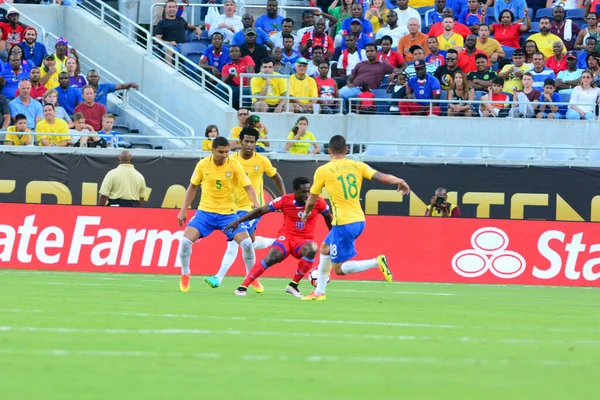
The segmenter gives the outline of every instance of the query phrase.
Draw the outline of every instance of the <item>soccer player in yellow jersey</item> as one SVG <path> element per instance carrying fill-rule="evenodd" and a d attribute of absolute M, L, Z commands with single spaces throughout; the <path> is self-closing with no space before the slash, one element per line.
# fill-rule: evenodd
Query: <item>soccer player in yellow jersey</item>
<path fill-rule="evenodd" d="M 180 280 L 180 288 L 184 293 L 190 290 L 190 261 L 192 246 L 198 239 L 206 237 L 216 230 L 224 231 L 225 226 L 237 219 L 236 211 L 237 207 L 234 197 L 235 187 L 243 187 L 250 200 L 251 207 L 259 207 L 257 195 L 240 163 L 229 156 L 230 145 L 226 138 L 219 136 L 213 140 L 212 149 L 212 156 L 204 158 L 197 163 L 186 192 L 182 207 L 177 217 L 181 227 L 185 224 L 187 217 L 187 211 L 195 196 L 199 185 L 202 189 L 200 204 L 194 216 L 188 223 L 181 240 L 178 253 L 182 267 L 182 272 Z M 255 262 L 255 254 L 251 239 L 245 227 L 239 226 L 237 230 L 224 232 L 229 240 L 235 240 L 242 248 L 243 255 L 247 270 L 251 269 Z"/>
<path fill-rule="evenodd" d="M 245 127 L 240 131 L 241 150 L 230 157 L 239 162 L 243 168 L 257 194 L 259 205 L 264 206 L 263 174 L 271 177 L 281 196 L 286 194 L 284 183 L 281 177 L 269 159 L 257 153 L 255 147 L 260 133 L 253 127 Z M 237 256 L 239 245 L 234 241 L 229 241 L 218 273 L 213 277 L 205 277 L 205 282 L 213 288 L 219 287 Z M 266 248 L 271 246 L 275 239 L 254 236 L 260 217 L 243 224 L 253 240 L 253 245 L 255 250 Z M 243 188 L 239 187 L 234 192 L 237 208 L 237 218 L 240 218 L 252 210 L 252 202 Z M 265 290 L 256 279 L 252 286 L 257 293 L 261 293 Z"/>
<path fill-rule="evenodd" d="M 328 191 L 334 216 L 332 229 L 321 246 L 316 289 L 300 300 L 315 300 L 322 301 L 326 299 L 325 292 L 331 268 L 339 275 L 344 275 L 356 273 L 378 267 L 388 282 L 392 282 L 393 278 L 392 274 L 388 267 L 386 255 L 380 255 L 375 258 L 366 260 L 350 260 L 357 254 L 354 242 L 364 230 L 365 218 L 359 199 L 363 178 L 374 180 L 387 184 L 398 186 L 398 190 L 404 195 L 410 194 L 410 188 L 404 180 L 388 174 L 384 174 L 373 169 L 365 163 L 348 159 L 344 156 L 347 152 L 346 140 L 343 136 L 337 135 L 331 138 L 329 142 L 329 150 L 331 161 L 316 170 L 310 196 L 306 204 L 305 213 L 303 221 L 307 220 L 324 186 Z"/>

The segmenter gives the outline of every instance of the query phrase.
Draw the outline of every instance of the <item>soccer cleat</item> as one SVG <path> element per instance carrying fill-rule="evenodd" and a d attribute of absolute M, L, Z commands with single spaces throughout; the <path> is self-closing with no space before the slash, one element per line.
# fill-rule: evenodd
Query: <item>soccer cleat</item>
<path fill-rule="evenodd" d="M 388 258 L 384 255 L 380 255 L 377 257 L 377 261 L 379 265 L 379 269 L 384 276 L 384 277 L 387 282 L 392 283 L 393 281 L 393 275 L 391 271 L 388 266 L 387 259 Z"/>
<path fill-rule="evenodd" d="M 254 280 L 250 285 L 252 286 L 253 290 L 257 293 L 263 293 L 265 290 L 263 286 L 258 280 Z"/>
<path fill-rule="evenodd" d="M 187 275 L 181 275 L 180 278 L 180 290 L 183 292 L 189 292 L 190 288 L 190 276 L 189 274 Z"/>
<path fill-rule="evenodd" d="M 241 286 L 237 288 L 234 293 L 238 296 L 246 296 L 247 294 L 247 288 Z"/>
<path fill-rule="evenodd" d="M 217 277 L 215 276 L 213 277 L 207 277 L 203 280 L 212 288 L 216 288 L 220 286 L 220 283 Z"/>
<path fill-rule="evenodd" d="M 301 298 L 302 301 L 314 300 L 317 301 L 325 301 L 326 299 L 326 295 L 324 294 L 317 295 L 314 290 L 310 294 Z"/>
<path fill-rule="evenodd" d="M 294 297 L 301 298 L 303 297 L 303 294 L 296 288 L 290 285 L 289 284 L 285 289 L 284 291 L 294 296 Z"/>

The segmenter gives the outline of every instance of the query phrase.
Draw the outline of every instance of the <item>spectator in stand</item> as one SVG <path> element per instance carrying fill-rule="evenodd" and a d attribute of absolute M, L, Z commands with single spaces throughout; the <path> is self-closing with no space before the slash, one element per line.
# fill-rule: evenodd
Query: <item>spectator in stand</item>
<path fill-rule="evenodd" d="M 229 49 L 225 46 L 223 46 L 223 35 L 219 32 L 214 32 L 211 37 L 211 45 L 205 49 L 199 61 L 199 66 L 209 71 L 213 75 L 221 79 L 221 71 L 225 65 L 231 62 L 231 59 L 229 53 Z"/>
<path fill-rule="evenodd" d="M 54 104 L 48 103 L 43 105 L 43 111 L 44 119 L 39 121 L 36 126 L 37 137 L 39 141 L 39 146 L 64 147 L 71 145 L 71 137 L 69 134 L 69 128 L 66 122 L 60 118 L 56 118 Z M 58 134 L 60 135 L 42 135 L 43 133 Z"/>
<path fill-rule="evenodd" d="M 3 125 L 2 130 L 6 129 L 8 133 L 5 137 L 5 141 L 4 145 L 25 146 L 33 144 L 31 130 L 27 128 L 27 119 L 25 115 L 21 114 L 17 114 L 14 119 L 15 119 L 15 125 L 6 127 Z M 10 114 L 8 120 L 10 121 Z"/>
<path fill-rule="evenodd" d="M 109 82 L 105 83 L 99 83 L 100 79 L 99 73 L 96 70 L 92 69 L 87 72 L 87 78 L 88 86 L 92 86 L 95 90 L 96 94 L 95 102 L 102 104 L 106 107 L 107 105 L 107 98 L 108 94 L 113 93 L 119 90 L 124 90 L 133 89 L 138 90 L 139 88 L 138 84 L 134 83 L 126 83 L 114 84 Z"/>
<path fill-rule="evenodd" d="M 383 39 L 384 36 L 388 36 L 392 38 L 392 47 L 399 48 L 400 39 L 409 33 L 407 26 L 403 25 L 398 25 L 398 21 L 397 16 L 395 11 L 392 10 L 387 13 L 387 26 L 383 27 L 377 31 L 376 35 L 377 43 L 381 44 L 380 43 Z"/>
<path fill-rule="evenodd" d="M 283 79 L 275 77 L 280 74 L 273 73 L 273 62 L 271 58 L 265 58 L 262 62 L 260 72 L 262 74 L 274 75 L 274 78 L 268 77 L 270 78 L 255 77 L 251 79 L 251 91 L 254 96 L 269 96 L 269 97 L 258 99 L 253 97 L 253 110 L 257 112 L 267 112 L 270 108 L 274 108 L 273 111 L 277 113 L 283 112 L 286 105 L 286 100 L 277 97 L 285 96 L 287 92 L 287 82 Z"/>
<path fill-rule="evenodd" d="M 34 27 L 27 27 L 24 31 L 24 40 L 19 45 L 23 52 L 24 58 L 29 61 L 35 66 L 41 66 L 43 61 L 44 56 L 48 53 L 44 44 L 37 41 L 38 34 Z"/>
<path fill-rule="evenodd" d="M 523 85 L 521 81 L 523 74 L 532 68 L 524 63 L 524 51 L 518 49 L 513 52 L 513 65 L 509 64 L 503 67 L 498 76 L 504 80 L 505 80 L 503 92 L 512 94 L 515 87 L 519 90 L 523 90 Z"/>
<path fill-rule="evenodd" d="M 433 37 L 437 37 L 443 34 L 445 30 L 442 18 L 442 22 L 438 22 L 434 24 L 428 32 L 428 36 Z M 471 34 L 471 30 L 465 25 L 455 21 L 453 27 L 453 31 L 459 34 L 464 38 Z M 448 7 L 444 9 L 444 18 L 449 17 L 455 20 L 455 15 L 454 10 Z"/>
<path fill-rule="evenodd" d="M 68 55 L 65 65 L 66 67 L 66 71 L 69 77 L 69 85 L 76 88 L 80 89 L 88 84 L 84 76 L 80 74 L 80 65 L 78 59 L 75 55 Z M 59 80 L 60 82 L 60 75 Z"/>
<path fill-rule="evenodd" d="M 564 43 L 567 50 L 574 50 L 574 46 L 581 29 L 577 24 L 570 19 L 565 19 L 566 15 L 565 8 L 561 5 L 553 7 L 553 14 L 552 12 L 553 19 L 550 30 L 551 33 L 559 37 Z M 568 3 L 561 2 L 561 4 L 567 5 Z"/>
<path fill-rule="evenodd" d="M 533 40 L 526 40 L 522 47 L 525 57 L 525 59 L 524 63 L 530 65 L 528 66 L 533 67 L 533 58 L 534 54 L 539 52 L 537 45 Z"/>
<path fill-rule="evenodd" d="M 52 89 L 58 86 L 58 76 L 60 72 L 66 72 L 61 69 L 57 68 L 55 59 L 54 55 L 50 54 L 44 58 L 42 69 L 41 67 L 40 72 L 40 83 L 44 85 L 48 89 Z"/>
<path fill-rule="evenodd" d="M 451 90 L 447 91 L 447 100 L 452 101 L 457 101 L 448 104 L 448 111 L 447 109 L 448 116 L 458 116 L 473 117 L 473 105 L 470 103 L 463 103 L 462 101 L 474 101 L 475 92 L 474 89 L 470 87 L 466 74 L 462 71 L 457 71 L 454 77 Z"/>
<path fill-rule="evenodd" d="M 286 33 L 283 38 L 282 60 L 287 63 L 291 65 L 291 66 L 294 71 L 296 61 L 301 57 L 302 57 L 300 53 L 294 49 L 295 44 L 295 40 L 293 36 Z"/>
<path fill-rule="evenodd" d="M 495 63 L 501 58 L 505 57 L 506 53 L 498 41 L 492 38 L 489 38 L 490 32 L 490 26 L 486 24 L 480 24 L 478 32 L 479 36 L 477 40 L 476 47 L 477 49 L 482 51 L 488 56 L 491 63 Z"/>
<path fill-rule="evenodd" d="M 393 41 L 390 36 L 384 36 L 381 41 L 381 51 L 377 55 L 378 61 L 386 62 L 391 65 L 402 70 L 406 69 L 407 63 L 403 56 L 399 53 L 391 49 Z"/>
<path fill-rule="evenodd" d="M 80 104 L 75 107 L 74 112 L 81 112 L 85 117 L 88 124 L 92 126 L 95 131 L 99 131 L 101 128 L 101 124 L 102 116 L 106 114 L 106 107 L 103 105 L 94 101 L 96 94 L 95 88 L 91 85 L 87 85 L 82 89 L 82 93 L 84 102 Z"/>
<path fill-rule="evenodd" d="M 8 45 L 12 46 L 16 46 L 20 44 L 24 39 L 25 25 L 19 22 L 20 16 L 19 12 L 14 8 L 11 7 L 8 11 L 6 15 L 7 22 L 0 22 L 0 28 L 2 31 L 2 36 L 6 41 Z"/>
<path fill-rule="evenodd" d="M 391 97 L 398 100 L 406 98 L 406 94 L 407 82 L 408 78 L 405 72 L 398 74 L 391 74 L 389 78 L 388 85 L 386 92 L 391 93 Z M 388 110 L 392 113 L 398 113 L 400 109 L 399 107 L 400 103 L 399 101 L 398 105 L 391 105 Z"/>
<path fill-rule="evenodd" d="M 594 37 L 588 37 L 585 41 L 586 46 L 585 51 L 582 51 L 578 56 L 577 68 L 582 69 L 586 69 L 588 68 L 587 64 L 587 60 L 588 54 L 595 52 L 596 47 L 597 45 L 598 39 Z"/>
<path fill-rule="evenodd" d="M 358 102 L 358 107 L 356 110 L 357 114 L 375 114 L 377 110 L 377 107 L 372 99 L 375 99 L 375 94 L 372 93 L 367 83 L 363 82 L 359 85 L 360 93 L 356 96 L 360 99 Z"/>
<path fill-rule="evenodd" d="M 553 119 L 565 119 L 566 107 L 556 105 L 553 103 L 559 103 L 563 101 L 561 95 L 555 92 L 556 87 L 553 79 L 547 79 L 544 83 L 544 91 L 540 98 L 540 104 L 539 111 L 535 118 L 542 119 L 542 118 Z"/>
<path fill-rule="evenodd" d="M 502 11 L 497 17 L 500 22 L 491 25 L 491 31 L 494 35 L 494 38 L 503 46 L 515 49 L 520 48 L 520 34 L 528 32 L 531 28 L 531 22 L 527 8 L 525 8 L 525 24 L 517 23 L 514 22 L 515 17 L 512 11 L 508 10 Z"/>
<path fill-rule="evenodd" d="M 529 72 L 531 73 L 534 80 L 533 88 L 542 91 L 545 80 L 549 78 L 555 79 L 556 75 L 551 69 L 545 66 L 545 62 L 543 54 L 540 52 L 536 52 L 533 57 L 533 68 Z"/>
<path fill-rule="evenodd" d="M 282 30 L 282 24 L 284 17 L 278 14 L 278 4 L 277 0 L 268 0 L 266 5 L 267 13 L 259 17 L 256 21 L 256 28 L 264 31 L 270 36 Z"/>
<path fill-rule="evenodd" d="M 8 56 L 10 58 L 11 55 L 16 55 L 18 56 L 22 66 L 23 71 L 29 73 L 31 69 L 31 68 L 35 66 L 29 62 L 24 58 L 23 51 L 19 46 L 14 46 L 10 48 Z"/>
<path fill-rule="evenodd" d="M 460 70 L 458 67 L 458 52 L 454 49 L 448 49 L 446 56 L 445 65 L 441 66 L 437 68 L 434 74 L 435 78 L 439 80 L 442 90 L 450 90 L 453 82 L 454 75 Z"/>
<path fill-rule="evenodd" d="M 68 115 L 73 115 L 75 112 L 75 108 L 84 101 L 83 99 L 81 90 L 75 87 L 69 85 L 70 81 L 68 73 L 64 72 L 59 74 L 59 85 L 56 89 L 57 99 L 59 103 Z M 59 116 L 59 112 L 57 109 L 57 115 L 61 118 L 64 119 L 60 114 Z"/>
<path fill-rule="evenodd" d="M 588 54 L 587 63 L 588 67 L 587 69 L 591 71 L 594 78 L 593 80 L 596 87 L 600 86 L 600 53 L 593 52 Z"/>
<path fill-rule="evenodd" d="M 120 136 L 123 134 L 117 131 L 113 131 L 114 124 L 115 120 L 115 116 L 111 114 L 105 114 L 102 118 L 102 129 L 98 133 L 101 138 L 105 140 L 107 148 L 128 147 L 132 144 Z"/>
<path fill-rule="evenodd" d="M 431 200 L 430 204 L 427 208 L 425 215 L 427 217 L 442 217 L 461 218 L 461 212 L 458 206 L 447 202 L 447 190 L 444 188 L 437 188 L 435 193 Z"/>
<path fill-rule="evenodd" d="M 352 19 L 350 26 L 350 32 L 344 36 L 351 35 L 355 36 L 356 40 L 356 47 L 361 50 L 364 50 L 366 45 L 372 42 L 371 38 L 362 32 L 362 27 L 360 19 Z M 344 50 L 346 49 L 345 41 L 342 41 L 341 45 L 341 49 Z"/>
<path fill-rule="evenodd" d="M 583 0 L 546 0 L 546 8 L 561 7 L 567 10 L 582 8 L 585 1 Z"/>
<path fill-rule="evenodd" d="M 290 101 L 293 112 L 308 113 L 313 113 L 314 104 L 317 104 L 317 99 L 319 96 L 316 81 L 311 77 L 307 75 L 307 70 L 309 61 L 304 58 L 300 58 L 296 64 L 296 73 L 290 77 L 289 88 L 290 86 Z M 313 98 L 312 100 L 306 99 L 297 99 L 298 97 Z"/>
<path fill-rule="evenodd" d="M 488 94 L 481 97 L 481 101 L 492 101 L 495 103 L 484 103 L 480 104 L 479 112 L 481 117 L 494 117 L 505 118 L 509 116 L 510 112 L 510 106 L 508 103 L 510 99 L 509 95 L 503 92 L 505 83 L 503 78 L 499 77 L 493 78 L 492 84 L 488 89 Z"/>
<path fill-rule="evenodd" d="M 577 68 L 577 58 L 574 52 L 568 52 L 566 57 L 567 63 L 567 69 L 559 72 L 557 75 L 555 86 L 561 93 L 566 93 L 570 94 L 576 86 L 581 83 L 581 77 L 583 70 Z"/>
<path fill-rule="evenodd" d="M 352 18 L 348 18 L 342 22 L 342 29 L 341 34 L 346 35 L 351 32 L 351 24 L 360 23 L 362 27 L 362 32 L 372 39 L 374 36 L 373 26 L 372 26 L 371 22 L 364 18 L 363 17 L 364 12 L 363 7 L 360 3 L 356 3 L 352 5 Z"/>
<path fill-rule="evenodd" d="M 591 12 L 587 14 L 585 19 L 589 25 L 581 30 L 577 36 L 574 46 L 574 50 L 581 50 L 587 48 L 586 43 L 586 39 L 592 37 L 598 40 L 598 17 L 596 12 Z M 595 49 L 591 51 L 595 51 Z"/>
<path fill-rule="evenodd" d="M 473 34 L 478 34 L 480 24 L 487 24 L 488 20 L 487 16 L 483 16 L 478 0 L 467 0 L 467 9 L 462 11 L 458 18 L 458 22 L 464 24 L 470 29 Z M 484 5 L 483 8 L 487 8 Z"/>
<path fill-rule="evenodd" d="M 307 74 L 314 78 L 320 76 L 319 70 L 319 66 L 322 61 L 329 62 L 324 56 L 324 50 L 322 46 L 315 46 L 313 49 L 313 57 L 308 67 Z M 331 76 L 331 71 L 329 71 L 329 76 Z"/>
<path fill-rule="evenodd" d="M 269 38 L 273 45 L 274 46 L 270 48 L 277 47 L 284 48 L 284 37 L 290 37 L 293 39 L 293 43 L 292 47 L 294 51 L 298 52 L 299 48 L 299 39 L 292 33 L 294 28 L 294 21 L 290 18 L 285 18 L 282 23 L 282 28 L 281 32 L 277 32 Z"/>
<path fill-rule="evenodd" d="M 464 43 L 464 38 L 458 33 L 454 32 L 453 28 L 455 23 L 453 17 L 444 17 L 443 23 L 444 29 L 444 33 L 437 37 L 440 47 L 443 50 L 455 49 L 457 51 L 462 51 Z"/>
<path fill-rule="evenodd" d="M 215 140 L 213 139 L 219 136 L 218 126 L 214 125 L 208 125 L 205 131 L 205 135 L 206 139 L 202 141 L 202 151 L 206 151 L 211 152 L 212 150 L 212 140 Z"/>
<path fill-rule="evenodd" d="M 387 8 L 384 0 L 373 0 L 370 9 L 365 12 L 365 19 L 372 23 L 373 31 L 375 34 L 383 27 L 387 26 L 387 16 L 389 12 Z"/>
<path fill-rule="evenodd" d="M 311 59 L 314 46 L 322 46 L 325 52 L 325 56 L 329 59 L 333 56 L 334 50 L 334 41 L 325 31 L 325 21 L 321 16 L 315 20 L 315 25 L 313 30 L 304 34 L 301 40 L 301 54 L 303 54 L 305 58 Z"/>
<path fill-rule="evenodd" d="M 253 60 L 255 64 L 255 69 L 260 69 L 262 60 L 268 57 L 268 52 L 265 46 L 256 43 L 257 35 L 257 30 L 254 28 L 246 28 L 245 33 L 246 43 L 240 46 L 242 56 L 250 56 Z"/>
<path fill-rule="evenodd" d="M 8 61 L 8 46 L 2 35 L 3 35 L 1 28 L 0 31 L 0 59 L 3 63 Z"/>
<path fill-rule="evenodd" d="M 342 50 L 341 54 L 337 62 L 338 76 L 335 80 L 339 85 L 343 86 L 357 64 L 367 59 L 365 50 L 361 50 L 356 47 L 356 40 L 355 36 L 351 34 L 347 34 L 344 39 L 346 46 L 346 50 Z M 385 60 L 379 58 L 380 62 Z"/>
<path fill-rule="evenodd" d="M 443 13 L 446 6 L 446 0 L 434 0 L 434 8 L 426 12 L 425 17 L 425 23 L 428 30 L 430 30 L 432 26 L 436 23 L 441 23 L 443 20 Z"/>
<path fill-rule="evenodd" d="M 414 64 L 417 75 L 409 79 L 406 91 L 406 98 L 410 99 L 429 100 L 439 100 L 441 93 L 440 83 L 438 79 L 426 72 L 426 63 L 422 60 L 416 60 Z M 430 101 L 414 103 L 404 102 L 399 103 L 400 114 L 404 116 L 413 115 L 441 115 L 441 108 L 434 103 L 432 107 Z"/>
<path fill-rule="evenodd" d="M 468 81 L 469 81 L 472 88 L 477 91 L 482 91 L 487 93 L 492 84 L 492 82 L 497 76 L 496 72 L 492 71 L 489 66 L 488 58 L 483 54 L 478 54 L 476 57 L 476 71 L 470 72 L 467 76 Z"/>
<path fill-rule="evenodd" d="M 0 128 L 0 130 L 4 130 L 10 125 L 11 121 L 11 113 L 9 105 L 9 103 L 6 97 L 0 94 L 0 113 L 2 116 L 2 122 Z"/>
<path fill-rule="evenodd" d="M 292 75 L 294 72 L 294 66 L 282 60 L 283 52 L 281 48 L 275 47 L 272 52 L 272 57 L 274 64 L 274 71 L 282 75 Z"/>
<path fill-rule="evenodd" d="M 387 63 L 383 63 L 377 60 L 377 47 L 373 44 L 368 44 L 366 50 L 367 60 L 360 63 L 355 67 L 347 81 L 346 86 L 340 89 L 339 93 L 344 102 L 343 101 L 344 110 L 347 110 L 346 99 L 357 96 L 360 92 L 360 88 L 353 83 L 359 84 L 365 82 L 370 87 L 374 87 L 378 88 L 386 75 L 394 72 L 398 73 L 403 72 Z"/>
<path fill-rule="evenodd" d="M 231 40 L 231 44 L 234 44 L 240 46 L 246 43 L 245 30 L 249 28 L 253 28 L 254 23 L 254 19 L 252 15 L 248 13 L 245 13 L 242 18 L 243 29 L 239 31 L 233 36 L 233 40 Z M 257 35 L 256 40 L 257 44 L 266 46 L 272 49 L 274 46 L 268 34 L 262 30 L 258 29 L 260 30 L 256 30 Z"/>
<path fill-rule="evenodd" d="M 27 122 L 28 128 L 32 130 L 35 129 L 36 125 L 43 117 L 43 112 L 41 103 L 34 99 L 32 99 L 30 95 L 31 91 L 31 83 L 28 81 L 19 81 L 19 95 L 13 100 L 9 102 L 10 113 L 13 118 L 18 114 L 24 114 L 27 118 Z"/>
<path fill-rule="evenodd" d="M 401 52 L 404 58 L 408 62 L 414 61 L 413 54 L 409 51 L 414 45 L 420 46 L 424 49 L 427 55 L 429 50 L 428 49 L 427 44 L 428 36 L 425 34 L 420 32 L 420 19 L 413 18 L 408 21 L 408 29 L 409 33 L 401 38 L 398 45 L 398 52 Z"/>
<path fill-rule="evenodd" d="M 21 61 L 19 56 L 14 54 L 9 56 L 9 63 L 5 64 L 0 74 L 0 82 L 4 81 L 4 85 L 2 88 L 2 95 L 8 99 L 11 100 L 16 97 L 16 92 L 18 88 L 18 84 L 20 81 L 29 79 L 29 73 L 24 71 L 22 67 Z"/>
<path fill-rule="evenodd" d="M 66 65 L 67 57 L 69 53 L 68 45 L 68 41 L 63 37 L 58 37 L 55 44 L 55 52 L 54 57 L 56 61 L 56 66 L 61 72 L 66 71 Z M 76 50 L 71 48 L 71 52 L 76 56 Z"/>
<path fill-rule="evenodd" d="M 511 12 L 513 17 L 513 21 L 518 24 L 523 22 L 526 20 L 528 11 L 527 5 L 525 0 L 496 0 L 494 5 L 494 9 L 497 21 L 502 23 L 502 14 L 505 9 Z"/>
<path fill-rule="evenodd" d="M 420 21 L 421 17 L 418 11 L 411 7 L 409 7 L 409 0 L 396 0 L 397 7 L 392 11 L 395 11 L 397 15 L 398 19 L 398 24 L 402 26 L 408 26 L 410 19 L 414 18 Z"/>
<path fill-rule="evenodd" d="M 158 39 L 166 43 L 167 47 L 164 49 L 167 56 L 166 58 L 167 62 L 171 63 L 174 61 L 172 57 L 174 51 L 180 52 L 180 44 L 186 42 L 186 30 L 191 30 L 195 31 L 196 35 L 200 38 L 202 34 L 201 28 L 188 23 L 185 19 L 177 15 L 178 6 L 176 0 L 167 0 L 165 4 L 165 17 L 159 21 L 154 31 L 154 36 Z"/>
<path fill-rule="evenodd" d="M 424 50 L 421 46 L 415 45 L 410 48 L 414 60 L 425 60 L 425 54 Z M 404 71 L 409 79 L 416 75 L 414 63 L 407 67 Z M 426 61 L 426 72 L 432 75 L 435 73 L 437 69 L 436 64 L 428 63 Z"/>
<path fill-rule="evenodd" d="M 86 120 L 84 115 L 80 113 L 75 113 L 73 116 L 73 121 L 74 125 L 72 129 L 70 129 L 70 133 L 73 138 L 74 143 L 74 147 L 100 147 L 99 145 L 102 138 L 98 135 L 91 125 L 87 124 Z M 106 145 L 104 142 L 104 148 Z"/>
<path fill-rule="evenodd" d="M 539 26 L 540 32 L 529 36 L 528 40 L 533 40 L 536 44 L 539 50 L 543 53 L 546 58 L 553 56 L 553 46 L 554 42 L 558 41 L 562 42 L 562 39 L 555 35 L 550 32 L 551 25 L 549 17 L 542 17 L 539 22 Z"/>
<path fill-rule="evenodd" d="M 339 98 L 338 86 L 335 80 L 329 76 L 329 64 L 326 60 L 319 63 L 319 76 L 315 78 L 319 94 L 320 114 L 332 114 L 337 113 L 339 108 L 336 102 L 330 99 Z"/>
<path fill-rule="evenodd" d="M 43 85 L 39 82 L 40 78 L 40 67 L 33 67 L 30 72 L 29 77 L 31 84 L 31 92 L 30 94 L 32 98 L 39 101 L 43 96 L 48 89 Z M 17 87 L 16 96 L 19 96 L 19 90 Z"/>
<path fill-rule="evenodd" d="M 302 16 L 302 21 L 301 28 L 297 30 L 297 37 L 300 41 L 306 33 L 311 31 L 314 29 L 315 15 L 314 11 L 312 10 L 307 10 L 303 11 Z"/>
<path fill-rule="evenodd" d="M 238 126 L 233 127 L 230 131 L 229 141 L 231 149 L 234 150 L 241 148 L 241 146 L 239 142 L 239 138 L 241 131 L 244 127 L 248 126 L 249 122 L 250 114 L 249 110 L 244 108 L 239 108 L 237 115 L 238 122 Z"/>
<path fill-rule="evenodd" d="M 254 149 L 258 152 L 264 152 L 266 147 L 270 147 L 270 142 L 266 141 L 268 133 L 267 127 L 260 121 L 260 116 L 256 115 L 249 116 L 248 122 L 249 126 L 253 127 L 259 134 L 259 140 Z"/>
<path fill-rule="evenodd" d="M 468 8 L 467 4 L 467 0 L 448 0 L 446 6 L 451 9 L 453 13 L 456 18 L 461 15 L 462 12 Z"/>
<path fill-rule="evenodd" d="M 247 56 L 242 56 L 240 47 L 236 45 L 232 45 L 229 50 L 229 55 L 231 59 L 231 62 L 223 66 L 221 73 L 224 82 L 232 88 L 232 93 L 234 104 L 238 107 L 242 106 L 238 103 L 240 94 L 241 82 L 240 74 L 244 73 L 248 73 L 250 74 L 255 72 L 255 64 L 251 57 Z M 248 85 L 248 78 L 246 78 L 242 84 L 244 95 L 248 95 L 251 94 Z"/>
<path fill-rule="evenodd" d="M 546 66 L 554 71 L 555 74 L 558 74 L 559 72 L 567 69 L 567 62 L 564 52 L 563 54 L 564 48 L 563 42 L 558 41 L 553 44 L 553 49 L 554 55 L 546 60 Z"/>
<path fill-rule="evenodd" d="M 224 4 L 224 14 L 219 15 L 214 23 L 210 27 L 208 34 L 211 38 L 216 32 L 221 33 L 224 42 L 228 44 L 235 44 L 239 45 L 243 43 L 235 40 L 237 38 L 244 28 L 252 26 L 253 19 L 250 14 L 246 14 L 242 17 L 235 14 L 236 10 L 236 5 L 234 0 L 226 0 Z M 243 18 L 250 16 L 250 25 L 248 26 L 243 22 Z M 243 33 L 240 38 L 243 39 Z"/>
<path fill-rule="evenodd" d="M 337 19 L 338 22 L 335 25 L 335 33 L 336 35 L 340 33 L 342 29 L 342 25 L 343 21 L 352 16 L 352 5 L 354 4 L 354 0 L 341 0 L 341 5 L 337 6 L 339 2 L 340 4 L 340 0 L 334 0 L 331 5 L 327 10 L 328 13 Z"/>
<path fill-rule="evenodd" d="M 592 120 L 596 118 L 595 110 L 600 94 L 600 89 L 596 88 L 593 79 L 592 73 L 588 70 L 582 72 L 580 84 L 574 88 L 569 101 L 569 107 L 566 114 L 566 118 L 572 120 L 577 120 L 581 119 Z"/>
<path fill-rule="evenodd" d="M 474 35 L 469 35 L 466 39 L 464 44 L 465 48 L 458 55 L 458 67 L 466 74 L 473 72 L 477 70 L 476 63 L 476 56 L 480 54 L 487 56 L 487 54 L 480 50 L 476 49 L 477 39 Z"/>
<path fill-rule="evenodd" d="M 54 89 L 50 89 L 44 94 L 42 104 L 49 103 L 55 105 L 55 116 L 65 121 L 69 127 L 69 128 L 73 128 L 74 125 L 71 118 L 65 109 L 65 108 L 59 105 L 58 96 L 58 92 Z M 58 88 L 60 91 L 60 86 Z"/>
<path fill-rule="evenodd" d="M 444 65 L 445 61 L 446 51 L 439 49 L 439 43 L 436 37 L 428 37 L 427 44 L 430 54 L 425 57 L 425 61 L 429 64 L 435 65 L 436 70 L 440 66 Z"/>
<path fill-rule="evenodd" d="M 286 149 L 292 154 L 309 154 L 309 150 L 311 145 L 314 147 L 310 154 L 320 154 L 320 147 L 318 143 L 316 143 L 316 138 L 313 133 L 307 130 L 308 126 L 308 119 L 305 117 L 300 117 L 297 121 L 292 129 L 287 136 L 287 140 L 299 140 L 306 141 L 305 143 L 299 142 L 290 142 L 286 143 Z"/>
<path fill-rule="evenodd" d="M 515 117 L 526 118 L 533 118 L 536 114 L 541 95 L 541 92 L 533 87 L 534 80 L 531 72 L 525 72 L 522 79 L 523 89 L 518 91 L 517 88 L 513 88 L 517 103 L 512 106 L 515 108 L 514 115 Z"/>

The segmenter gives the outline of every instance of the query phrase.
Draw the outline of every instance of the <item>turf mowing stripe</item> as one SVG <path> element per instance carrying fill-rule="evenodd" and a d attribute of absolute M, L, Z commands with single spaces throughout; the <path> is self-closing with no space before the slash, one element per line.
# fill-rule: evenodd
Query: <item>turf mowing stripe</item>
<path fill-rule="evenodd" d="M 360 293 L 364 293 L 387 294 L 392 294 L 415 295 L 421 295 L 444 296 L 455 296 L 455 294 L 449 293 L 442 293 L 420 292 L 408 292 L 398 291 L 400 292 L 394 291 L 372 291 L 366 290 L 344 289 L 330 289 L 331 292 L 339 292 Z"/>

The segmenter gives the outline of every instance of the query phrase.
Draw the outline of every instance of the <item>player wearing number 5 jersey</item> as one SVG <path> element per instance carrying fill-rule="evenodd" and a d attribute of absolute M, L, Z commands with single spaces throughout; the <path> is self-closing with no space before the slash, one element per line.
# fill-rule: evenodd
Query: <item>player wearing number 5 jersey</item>
<path fill-rule="evenodd" d="M 392 282 L 393 278 L 392 274 L 388 267 L 386 255 L 380 255 L 375 258 L 366 260 L 351 260 L 357 253 L 355 249 L 355 241 L 363 232 L 365 225 L 365 218 L 359 199 L 363 178 L 374 180 L 387 184 L 396 185 L 403 195 L 410 194 L 410 188 L 404 180 L 391 175 L 380 173 L 364 163 L 345 158 L 347 147 L 344 136 L 336 135 L 331 138 L 329 144 L 329 150 L 331 161 L 317 169 L 315 173 L 311 194 L 307 202 L 303 221 L 309 217 L 324 187 L 328 190 L 334 216 L 332 229 L 321 246 L 316 289 L 301 300 L 326 300 L 325 291 L 331 268 L 339 275 L 344 275 L 356 273 L 378 267 L 388 282 Z"/>
<path fill-rule="evenodd" d="M 215 230 L 223 231 L 226 226 L 237 219 L 236 211 L 237 207 L 234 198 L 234 190 L 238 187 L 243 187 L 247 193 L 254 207 L 258 207 L 258 201 L 256 193 L 242 167 L 239 163 L 228 156 L 230 148 L 229 141 L 223 137 L 218 137 L 213 140 L 212 147 L 212 156 L 200 160 L 196 166 L 185 195 L 181 210 L 177 216 L 180 227 L 186 222 L 188 208 L 195 197 L 199 185 L 202 191 L 200 203 L 198 210 L 188 224 L 181 239 L 178 253 L 182 266 L 182 274 L 180 280 L 180 288 L 184 293 L 190 290 L 190 261 L 192 246 L 198 239 L 208 236 Z M 233 231 L 224 232 L 229 240 L 235 240 L 242 249 L 245 263 L 248 270 L 255 264 L 255 254 L 251 239 L 245 228 L 239 227 Z"/>

